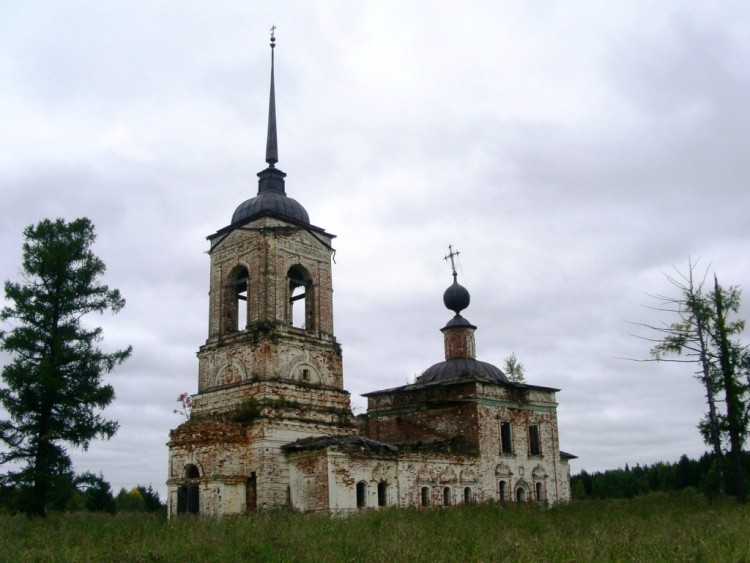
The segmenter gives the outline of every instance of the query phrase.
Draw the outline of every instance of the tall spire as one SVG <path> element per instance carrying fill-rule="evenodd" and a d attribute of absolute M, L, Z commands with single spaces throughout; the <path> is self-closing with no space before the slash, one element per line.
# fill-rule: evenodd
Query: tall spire
<path fill-rule="evenodd" d="M 277 26 L 271 26 L 271 33 L 270 41 L 271 53 L 271 73 L 268 130 L 266 152 L 266 161 L 271 169 L 278 161 L 278 152 L 276 122 L 275 99 L 274 72 L 274 56 L 275 40 L 274 33 Z"/>
<path fill-rule="evenodd" d="M 286 174 L 274 166 L 278 161 L 278 153 L 275 100 L 274 67 L 274 55 L 275 41 L 274 32 L 276 27 L 272 25 L 271 30 L 270 46 L 271 48 L 271 70 L 270 93 L 268 126 L 268 130 L 266 152 L 266 161 L 268 165 L 264 170 L 258 173 L 259 181 L 258 195 L 269 192 L 275 193 L 286 196 L 284 179 Z"/>
<path fill-rule="evenodd" d="M 235 211 L 232 218 L 232 225 L 265 215 L 271 215 L 305 225 L 310 225 L 309 217 L 304 207 L 295 200 L 286 196 L 285 181 L 286 174 L 275 166 L 278 160 L 274 73 L 275 25 L 271 29 L 270 45 L 271 49 L 271 72 L 268 129 L 266 152 L 267 167 L 258 173 L 258 191 L 256 196 L 243 202 Z"/>

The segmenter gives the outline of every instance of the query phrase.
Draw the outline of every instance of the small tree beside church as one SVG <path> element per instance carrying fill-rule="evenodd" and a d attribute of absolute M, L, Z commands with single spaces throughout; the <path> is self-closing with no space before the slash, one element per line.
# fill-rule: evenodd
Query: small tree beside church
<path fill-rule="evenodd" d="M 126 304 L 119 292 L 99 283 L 106 266 L 90 249 L 95 239 L 94 225 L 87 218 L 81 218 L 68 223 L 61 219 L 42 221 L 25 229 L 22 256 L 22 282 L 5 281 L 5 297 L 9 304 L 0 311 L 0 320 L 10 323 L 11 329 L 0 333 L 0 350 L 11 353 L 11 362 L 2 369 L 3 386 L 0 390 L 0 403 L 7 413 L 7 419 L 0 421 L 0 439 L 6 446 L 0 454 L 0 463 L 11 468 L 0 477 L 2 483 L 20 487 L 24 501 L 22 508 L 27 514 L 43 516 L 56 484 L 73 475 L 71 462 L 65 446 L 79 447 L 86 450 L 93 439 L 113 437 L 119 423 L 105 418 L 98 412 L 114 400 L 114 387 L 102 382 L 102 376 L 130 357 L 132 347 L 106 354 L 97 346 L 102 338 L 102 329 L 88 327 L 83 323 L 91 313 L 118 312 Z"/>
<path fill-rule="evenodd" d="M 514 352 L 504 359 L 504 368 L 505 374 L 509 381 L 516 383 L 525 383 L 525 369 L 522 363 L 517 358 Z"/>

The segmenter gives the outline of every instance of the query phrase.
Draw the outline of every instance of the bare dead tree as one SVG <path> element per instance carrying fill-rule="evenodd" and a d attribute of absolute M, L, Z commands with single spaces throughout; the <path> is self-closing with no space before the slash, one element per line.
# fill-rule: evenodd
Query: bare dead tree
<path fill-rule="evenodd" d="M 708 411 L 699 426 L 705 441 L 713 450 L 717 465 L 718 493 L 722 496 L 726 495 L 724 460 L 719 412 L 716 405 L 718 388 L 716 373 L 712 368 L 712 360 L 710 352 L 708 327 L 711 316 L 711 310 L 703 289 L 707 271 L 700 280 L 696 280 L 695 265 L 691 260 L 686 274 L 676 270 L 676 276 L 666 276 L 668 282 L 678 290 L 678 296 L 651 295 L 659 304 L 650 309 L 676 316 L 678 320 L 669 324 L 665 323 L 660 326 L 638 323 L 638 325 L 656 333 L 657 337 L 635 336 L 653 343 L 650 351 L 651 361 L 663 362 L 692 363 L 698 365 L 694 375 L 703 384 Z"/>
<path fill-rule="evenodd" d="M 704 290 L 708 269 L 699 282 L 695 276 L 695 265 L 691 261 L 686 274 L 677 271 L 677 277 L 667 276 L 667 280 L 680 292 L 677 297 L 654 295 L 659 304 L 651 309 L 677 316 L 677 322 L 656 326 L 644 324 L 639 325 L 656 333 L 656 337 L 642 338 L 653 343 L 651 350 L 651 361 L 669 361 L 693 363 L 697 365 L 696 376 L 704 386 L 708 412 L 699 427 L 704 439 L 712 448 L 716 457 L 719 495 L 726 494 L 726 465 L 723 445 L 728 442 L 733 478 L 734 492 L 739 503 L 746 503 L 746 491 L 742 461 L 742 449 L 750 420 L 750 406 L 747 399 L 750 394 L 750 350 L 735 337 L 744 331 L 745 320 L 732 320 L 728 317 L 738 313 L 741 301 L 741 290 L 736 287 L 722 288 L 715 274 L 713 288 L 708 291 Z"/>

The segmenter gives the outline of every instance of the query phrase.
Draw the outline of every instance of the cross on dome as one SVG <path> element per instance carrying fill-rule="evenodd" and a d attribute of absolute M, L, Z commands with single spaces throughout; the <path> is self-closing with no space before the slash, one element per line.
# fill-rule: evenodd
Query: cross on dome
<path fill-rule="evenodd" d="M 457 277 L 457 274 L 454 261 L 454 257 L 456 257 L 461 253 L 458 251 L 453 252 L 452 245 L 449 244 L 449 253 L 443 258 L 447 261 L 450 259 L 451 266 L 454 279 Z"/>

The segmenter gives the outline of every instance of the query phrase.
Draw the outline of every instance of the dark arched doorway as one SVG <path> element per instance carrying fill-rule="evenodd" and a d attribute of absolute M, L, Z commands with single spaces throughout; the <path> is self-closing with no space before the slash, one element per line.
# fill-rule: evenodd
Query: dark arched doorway
<path fill-rule="evenodd" d="M 198 514 L 200 510 L 199 484 L 200 474 L 197 466 L 191 464 L 186 466 L 184 475 L 185 483 L 178 488 L 178 494 L 177 513 L 182 514 L 186 513 L 191 514 Z"/>

